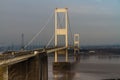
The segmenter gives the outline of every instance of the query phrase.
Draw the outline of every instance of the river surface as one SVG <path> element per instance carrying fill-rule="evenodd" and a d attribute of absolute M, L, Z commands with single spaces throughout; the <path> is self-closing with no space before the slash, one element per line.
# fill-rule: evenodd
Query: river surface
<path fill-rule="evenodd" d="M 48 60 L 48 80 L 120 80 L 120 55 L 80 55 L 80 56 L 76 64 L 75 64 L 73 69 L 69 71 L 68 71 L 53 73 L 54 71 L 52 67 L 52 62 L 54 61 L 54 57 L 49 57 Z M 60 56 L 59 59 L 59 61 L 65 61 L 65 57 Z M 69 61 L 72 62 L 74 62 L 74 58 L 71 56 L 70 58 L 69 56 Z"/>

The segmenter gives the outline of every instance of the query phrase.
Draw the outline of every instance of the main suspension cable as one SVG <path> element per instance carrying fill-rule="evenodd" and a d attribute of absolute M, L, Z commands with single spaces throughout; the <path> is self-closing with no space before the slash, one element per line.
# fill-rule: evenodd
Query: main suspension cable
<path fill-rule="evenodd" d="M 46 47 L 47 49 L 48 47 L 54 38 L 56 36 L 53 34 L 51 38 L 47 44 Z"/>
<path fill-rule="evenodd" d="M 51 15 L 50 16 L 47 21 L 46 24 L 44 24 L 41 30 L 34 36 L 33 37 L 28 43 L 28 44 L 24 46 L 24 48 L 28 47 L 36 38 L 45 28 L 46 26 L 47 28 L 47 26 L 50 21 L 50 20 L 53 16 L 53 14 Z"/>
<path fill-rule="evenodd" d="M 68 17 L 68 25 L 70 34 L 72 39 L 71 38 L 72 42 L 74 42 L 74 39 L 73 34 L 71 28 L 69 16 Z M 72 44 L 73 46 L 73 43 Z"/>

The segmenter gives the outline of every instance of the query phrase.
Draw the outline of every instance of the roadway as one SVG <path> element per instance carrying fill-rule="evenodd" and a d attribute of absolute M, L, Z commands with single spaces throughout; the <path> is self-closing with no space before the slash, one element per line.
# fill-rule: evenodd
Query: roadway
<path fill-rule="evenodd" d="M 66 49 L 66 47 L 54 47 L 56 48 L 51 48 L 43 49 L 39 48 L 41 49 L 37 49 L 29 51 L 25 51 L 13 52 L 12 51 L 8 53 L 4 53 L 3 55 L 0 55 L 0 66 L 3 65 L 10 65 L 24 61 L 32 57 L 33 57 L 38 54 L 45 53 L 49 54 L 50 53 L 57 51 Z"/>

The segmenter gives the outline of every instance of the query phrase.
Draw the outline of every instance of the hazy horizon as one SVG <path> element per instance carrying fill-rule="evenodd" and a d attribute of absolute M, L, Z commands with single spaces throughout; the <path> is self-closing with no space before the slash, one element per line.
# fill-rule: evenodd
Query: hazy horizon
<path fill-rule="evenodd" d="M 0 45 L 20 44 L 21 44 L 21 34 L 24 33 L 25 43 L 25 44 L 32 39 L 33 36 L 40 31 L 43 26 L 51 15 L 54 14 L 54 9 L 57 8 L 62 8 L 67 7 L 68 9 L 70 21 L 70 26 L 72 30 L 72 33 L 79 33 L 80 35 L 80 45 L 120 45 L 120 1 L 118 0 L 49 0 L 23 0 L 0 0 Z M 46 28 L 37 38 L 33 43 L 36 44 L 40 43 L 38 44 L 44 45 L 48 42 L 54 32 L 54 15 Z"/>

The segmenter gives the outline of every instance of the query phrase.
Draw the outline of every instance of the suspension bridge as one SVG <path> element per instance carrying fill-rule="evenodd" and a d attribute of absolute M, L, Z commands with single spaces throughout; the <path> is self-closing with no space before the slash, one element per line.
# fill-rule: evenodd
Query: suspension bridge
<path fill-rule="evenodd" d="M 0 78 L 3 80 L 48 80 L 48 66 L 47 55 L 53 53 L 54 51 L 54 61 L 55 63 L 59 62 L 58 59 L 58 54 L 63 53 L 65 54 L 65 61 L 66 63 L 69 62 L 68 57 L 68 48 L 73 48 L 74 50 L 74 54 L 77 53 L 79 53 L 79 34 L 74 34 L 74 38 L 70 37 L 73 39 L 74 43 L 74 44 L 69 46 L 68 43 L 69 42 L 68 37 L 68 32 L 70 31 L 72 35 L 72 33 L 69 22 L 68 9 L 66 8 L 56 8 L 54 12 L 55 30 L 54 34 L 48 42 L 45 48 L 39 48 L 32 50 L 25 50 L 36 38 L 44 29 L 47 26 L 50 19 L 49 19 L 39 32 L 28 42 L 28 44 L 21 48 L 23 48 L 23 49 L 19 51 L 12 51 L 7 53 L 7 52 L 1 55 L 0 56 Z M 58 41 L 59 43 L 58 36 L 64 36 L 65 40 L 64 38 L 65 45 L 63 46 L 59 46 Z M 60 13 L 64 14 L 64 17 L 62 19 L 63 23 L 64 24 L 60 23 L 60 18 L 59 14 L 62 14 Z M 54 47 L 49 47 L 49 46 L 52 41 L 53 39 L 55 43 Z M 52 17 L 51 15 L 50 18 Z M 68 28 L 69 26 L 69 30 Z"/>

